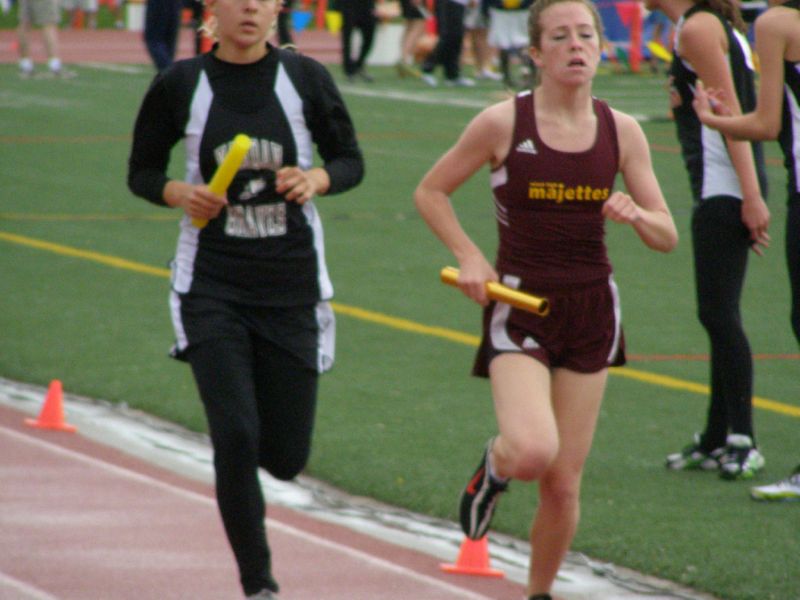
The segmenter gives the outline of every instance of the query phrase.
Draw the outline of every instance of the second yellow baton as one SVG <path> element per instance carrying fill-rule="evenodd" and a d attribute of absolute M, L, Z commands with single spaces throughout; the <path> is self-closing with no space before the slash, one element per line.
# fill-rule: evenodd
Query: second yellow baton
<path fill-rule="evenodd" d="M 252 141 L 250 137 L 244 134 L 238 134 L 234 138 L 228 151 L 223 161 L 218 167 L 211 180 L 208 186 L 210 191 L 218 195 L 223 195 L 226 191 L 235 176 L 250 148 Z M 201 229 L 207 225 L 208 221 L 204 219 L 192 219 L 192 224 Z"/>
<path fill-rule="evenodd" d="M 522 292 L 496 282 L 489 282 L 487 285 L 487 293 L 490 298 L 533 313 L 543 317 L 549 314 L 550 308 L 549 303 L 547 299 Z M 459 270 L 453 267 L 444 267 L 440 273 L 441 281 L 449 285 L 456 286 L 459 274 Z"/>

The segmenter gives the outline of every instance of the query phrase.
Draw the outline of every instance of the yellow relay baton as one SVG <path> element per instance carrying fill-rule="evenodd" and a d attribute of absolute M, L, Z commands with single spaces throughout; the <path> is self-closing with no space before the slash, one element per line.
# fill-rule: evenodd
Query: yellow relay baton
<path fill-rule="evenodd" d="M 230 148 L 223 161 L 218 167 L 211 180 L 208 186 L 210 191 L 218 195 L 224 195 L 226 191 L 240 167 L 252 143 L 251 138 L 245 134 L 237 134 L 233 140 Z M 207 225 L 208 220 L 192 218 L 192 224 L 196 227 L 201 229 Z"/>
<path fill-rule="evenodd" d="M 662 61 L 666 63 L 671 63 L 672 59 L 672 53 L 663 46 L 663 45 L 656 41 L 651 41 L 646 44 L 646 47 L 650 50 L 651 54 Z"/>
<path fill-rule="evenodd" d="M 550 310 L 549 301 L 545 298 L 536 296 L 523 292 L 514 289 L 496 282 L 487 282 L 487 293 L 490 299 L 505 303 L 517 308 L 528 311 L 543 317 L 549 314 Z M 443 268 L 440 273 L 441 282 L 453 286 L 457 286 L 457 282 L 460 271 L 456 268 L 447 266 Z"/>

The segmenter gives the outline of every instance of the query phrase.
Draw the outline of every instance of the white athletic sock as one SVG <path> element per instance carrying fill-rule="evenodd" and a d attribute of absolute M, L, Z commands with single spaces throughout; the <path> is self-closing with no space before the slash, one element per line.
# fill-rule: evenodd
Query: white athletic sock
<path fill-rule="evenodd" d="M 62 61 L 58 58 L 52 58 L 48 60 L 48 68 L 53 72 L 59 72 L 62 67 Z"/>
<path fill-rule="evenodd" d="M 19 66 L 20 70 L 24 73 L 31 73 L 34 68 L 34 64 L 31 58 L 22 58 L 19 62 Z"/>
<path fill-rule="evenodd" d="M 490 479 L 499 484 L 505 484 L 511 479 L 507 477 L 501 477 L 496 474 L 493 464 L 493 449 L 490 449 L 487 459 L 487 469 Z"/>

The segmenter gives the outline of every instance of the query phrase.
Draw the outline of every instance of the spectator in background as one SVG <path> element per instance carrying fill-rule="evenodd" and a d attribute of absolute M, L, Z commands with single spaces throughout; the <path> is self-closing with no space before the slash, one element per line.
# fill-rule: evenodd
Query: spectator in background
<path fill-rule="evenodd" d="M 182 0 L 147 0 L 144 29 L 144 40 L 149 54 L 157 70 L 161 72 L 172 64 L 175 57 L 181 18 Z"/>
<path fill-rule="evenodd" d="M 518 84 L 512 73 L 512 64 L 515 59 L 520 63 L 520 71 L 525 75 L 525 81 L 520 85 L 524 89 L 532 87 L 535 67 L 528 54 L 527 50 L 529 43 L 527 19 L 529 8 L 533 0 L 484 0 L 488 7 L 489 17 L 489 30 L 488 39 L 489 45 L 499 50 L 501 76 L 507 88 L 515 88 Z"/>
<path fill-rule="evenodd" d="M 787 209 L 785 247 L 792 301 L 791 324 L 796 340 L 800 344 L 800 152 L 797 147 L 800 142 L 800 0 L 790 0 L 781 3 L 773 1 L 769 9 L 755 20 L 755 41 L 757 53 L 761 60 L 761 69 L 759 93 L 755 111 L 733 117 L 724 95 L 698 84 L 693 105 L 701 122 L 708 126 L 739 139 L 768 140 L 777 138 L 784 154 L 787 173 Z M 754 499 L 776 501 L 800 500 L 800 465 L 790 476 L 776 483 L 752 488 L 751 495 Z"/>
<path fill-rule="evenodd" d="M 34 63 L 30 54 L 30 32 L 33 27 L 40 27 L 47 57 L 48 74 L 64 78 L 74 76 L 75 72 L 65 69 L 59 56 L 58 37 L 58 26 L 60 19 L 58 0 L 19 0 L 18 11 L 18 23 L 17 33 L 19 49 L 19 72 L 21 77 L 26 78 L 31 77 L 34 73 Z"/>
<path fill-rule="evenodd" d="M 404 30 L 401 38 L 400 59 L 396 66 L 399 77 L 420 77 L 421 73 L 415 65 L 415 55 L 418 44 L 426 32 L 426 20 L 428 12 L 425 6 L 425 0 L 401 0 L 401 15 L 404 21 Z"/>
<path fill-rule="evenodd" d="M 294 0 L 283 0 L 277 19 L 277 26 L 278 42 L 281 47 L 292 45 L 294 44 L 292 33 L 292 15 Z"/>
<path fill-rule="evenodd" d="M 125 29 L 125 18 L 124 14 L 125 6 L 125 0 L 110 0 L 106 5 L 114 21 L 114 27 L 117 29 Z"/>
<path fill-rule="evenodd" d="M 502 77 L 492 69 L 493 49 L 488 42 L 489 16 L 481 0 L 468 0 L 465 13 L 465 36 L 471 49 L 475 79 L 499 81 Z"/>
<path fill-rule="evenodd" d="M 196 55 L 202 53 L 203 49 L 203 44 L 204 34 L 202 30 L 204 19 L 205 8 L 203 0 L 183 0 L 183 8 L 188 9 L 191 14 L 190 26 L 194 32 L 194 49 Z"/>
<path fill-rule="evenodd" d="M 747 23 L 748 27 L 747 30 L 748 38 L 752 43 L 754 40 L 754 33 L 752 25 L 758 16 L 767 9 L 768 5 L 767 0 L 740 0 L 738 2 L 743 20 Z"/>
<path fill-rule="evenodd" d="M 372 83 L 373 79 L 366 71 L 366 63 L 373 44 L 377 21 L 375 10 L 375 0 L 337 0 L 337 6 L 342 15 L 341 39 L 342 43 L 342 62 L 345 75 L 350 82 L 360 81 Z M 357 54 L 354 58 L 353 35 L 357 29 L 360 33 L 360 46 Z"/>
<path fill-rule="evenodd" d="M 61 8 L 65 11 L 68 21 L 73 28 L 80 28 L 84 26 L 90 29 L 97 29 L 98 0 L 61 0 Z"/>
<path fill-rule="evenodd" d="M 651 44 L 657 44 L 662 48 L 665 53 L 671 52 L 672 44 L 672 24 L 668 17 L 660 10 L 653 10 L 648 13 L 644 20 L 642 28 L 642 36 L 645 43 L 643 53 L 645 60 L 649 63 L 651 71 L 655 73 L 658 69 L 659 59 L 650 48 Z"/>
<path fill-rule="evenodd" d="M 734 114 L 752 110 L 756 103 L 753 63 L 750 46 L 743 34 L 746 28 L 735 0 L 646 0 L 646 8 L 662 10 L 677 27 L 670 72 L 670 98 L 678 136 L 693 195 L 691 224 L 697 315 L 709 338 L 710 352 L 710 395 L 704 430 L 681 450 L 666 457 L 667 469 L 716 471 L 722 478 L 733 480 L 751 478 L 764 467 L 764 458 L 757 447 L 753 417 L 753 364 L 750 344 L 743 326 L 740 305 L 750 249 L 760 255 L 769 242 L 770 213 L 764 200 L 767 190 L 766 170 L 762 145 L 726 137 L 703 126 L 692 105 L 699 80 L 724 93 Z"/>
<path fill-rule="evenodd" d="M 464 21 L 466 4 L 468 0 L 437 0 L 435 5 L 438 33 L 438 41 L 433 51 L 425 60 L 422 67 L 422 80 L 427 84 L 433 87 L 438 86 L 438 80 L 434 74 L 436 67 L 441 65 L 444 71 L 446 85 L 457 87 L 471 87 L 475 85 L 475 80 L 461 76 L 461 57 L 465 31 Z"/>

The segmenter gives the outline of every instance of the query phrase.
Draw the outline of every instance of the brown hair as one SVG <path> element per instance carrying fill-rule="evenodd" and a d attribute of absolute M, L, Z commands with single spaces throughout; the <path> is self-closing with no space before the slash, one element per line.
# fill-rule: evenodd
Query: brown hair
<path fill-rule="evenodd" d="M 735 0 L 701 0 L 695 4 L 706 7 L 722 15 L 726 20 L 730 22 L 733 27 L 742 33 L 747 33 L 747 26 L 742 17 L 739 5 Z"/>
<path fill-rule="evenodd" d="M 530 45 L 536 48 L 540 48 L 542 29 L 540 22 L 542 12 L 553 5 L 565 2 L 575 2 L 581 4 L 587 8 L 591 14 L 598 34 L 601 46 L 604 42 L 603 23 L 595 4 L 590 0 L 535 0 L 531 6 L 528 18 L 528 28 L 530 41 Z M 718 1 L 729 1 L 727 0 L 715 0 Z"/>

